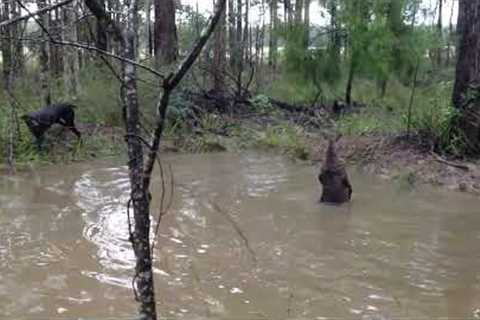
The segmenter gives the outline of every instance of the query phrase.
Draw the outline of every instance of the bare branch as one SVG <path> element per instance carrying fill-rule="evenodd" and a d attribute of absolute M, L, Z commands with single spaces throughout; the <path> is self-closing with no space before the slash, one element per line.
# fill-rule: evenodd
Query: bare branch
<path fill-rule="evenodd" d="M 218 23 L 225 8 L 226 0 L 221 0 L 220 4 L 217 10 L 211 19 L 211 22 L 196 43 L 189 55 L 185 58 L 176 72 L 169 75 L 163 82 L 163 92 L 159 97 L 157 105 L 158 115 L 157 114 L 156 126 L 151 144 L 152 148 L 148 154 L 144 172 L 144 186 L 146 190 L 149 187 L 152 173 L 154 167 L 156 155 L 159 149 L 161 137 L 164 127 L 166 113 L 171 92 L 177 86 L 196 60 L 213 32 Z"/>
<path fill-rule="evenodd" d="M 98 19 L 102 26 L 102 28 L 108 29 L 109 27 L 112 29 L 117 41 L 122 42 L 124 41 L 123 33 L 121 28 L 111 18 L 106 12 L 104 8 L 95 0 L 85 0 L 86 5 L 97 19 Z"/>
<path fill-rule="evenodd" d="M 222 12 L 224 11 L 226 0 L 223 0 L 220 5 L 217 11 L 211 19 L 211 21 L 207 29 L 203 31 L 200 37 L 197 41 L 189 55 L 183 61 L 175 74 L 172 74 L 168 77 L 169 79 L 168 83 L 163 85 L 165 85 L 172 89 L 176 87 L 191 67 L 201 52 L 203 48 L 213 32 L 219 21 L 221 17 Z"/>
<path fill-rule="evenodd" d="M 147 71 L 163 79 L 165 76 L 156 70 L 152 68 L 129 59 L 113 54 L 109 52 L 90 45 L 74 42 L 63 41 L 57 40 L 53 37 L 51 35 L 47 29 L 42 23 L 39 19 L 35 18 L 35 14 L 32 14 L 26 6 L 22 4 L 20 0 L 15 1 L 27 12 L 29 16 L 34 17 L 35 22 L 37 23 L 42 30 L 47 35 L 50 42 L 56 45 L 61 45 L 74 47 L 95 52 L 99 53 L 103 55 L 111 57 L 123 62 L 129 63 Z"/>
<path fill-rule="evenodd" d="M 26 15 L 17 17 L 4 21 L 0 23 L 0 27 L 4 27 L 30 18 L 35 16 L 40 15 L 45 13 L 56 9 L 63 6 L 67 5 L 73 1 L 74 0 L 65 0 L 56 4 L 48 6 L 34 12 L 28 12 L 27 10 L 28 14 Z"/>
<path fill-rule="evenodd" d="M 226 211 L 221 208 L 216 202 L 212 201 L 210 201 L 210 203 L 214 210 L 216 211 L 225 217 L 231 225 L 243 242 L 245 247 L 249 253 L 255 265 L 257 263 L 257 259 L 256 255 L 254 251 L 251 247 L 249 243 L 249 241 L 245 234 L 233 217 Z"/>

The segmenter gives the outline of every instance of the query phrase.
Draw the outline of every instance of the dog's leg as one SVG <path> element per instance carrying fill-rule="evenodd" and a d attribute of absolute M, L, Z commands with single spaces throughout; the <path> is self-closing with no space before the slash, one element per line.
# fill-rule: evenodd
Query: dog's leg
<path fill-rule="evenodd" d="M 37 151 L 40 152 L 42 151 L 42 146 L 44 139 L 43 135 L 39 136 L 36 136 L 35 141 L 37 147 Z"/>

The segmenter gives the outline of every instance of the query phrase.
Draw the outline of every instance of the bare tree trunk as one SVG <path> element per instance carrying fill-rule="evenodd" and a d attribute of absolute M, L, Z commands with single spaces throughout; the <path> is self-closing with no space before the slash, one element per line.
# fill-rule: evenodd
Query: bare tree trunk
<path fill-rule="evenodd" d="M 139 311 L 141 319 L 152 320 L 157 318 L 155 301 L 154 282 L 150 244 L 150 203 L 148 189 L 144 189 L 144 153 L 141 139 L 138 94 L 137 96 L 136 67 L 130 64 L 122 63 L 123 76 L 124 80 L 122 92 L 122 98 L 124 105 L 127 136 L 128 164 L 131 189 L 131 201 L 134 217 L 134 231 L 130 230 L 133 247 L 136 258 L 136 283 L 137 298 L 140 303 Z M 135 61 L 137 50 L 135 46 L 138 42 L 138 4 L 137 0 L 131 0 L 127 6 L 127 21 L 122 43 L 123 57 Z"/>
<path fill-rule="evenodd" d="M 308 49 L 309 45 L 310 31 L 310 0 L 304 0 L 304 45 L 305 49 Z"/>
<path fill-rule="evenodd" d="M 480 31 L 480 0 L 459 0 L 459 15 L 458 26 L 460 33 L 460 37 L 456 70 L 456 77 L 452 99 L 454 105 L 461 113 L 456 123 L 456 125 L 463 134 L 468 147 L 468 152 L 478 154 L 480 151 Z"/>
<path fill-rule="evenodd" d="M 145 24 L 146 42 L 147 40 L 146 49 L 147 57 L 152 57 L 153 55 L 153 39 L 152 35 L 151 14 L 151 0 L 145 0 L 145 7 L 146 19 Z"/>
<path fill-rule="evenodd" d="M 245 55 L 244 57 L 245 61 L 250 61 L 252 54 L 252 34 L 251 29 L 249 25 L 250 2 L 250 1 L 251 0 L 245 0 L 245 6 L 244 27 L 243 46 L 247 48 L 247 50 L 244 50 Z"/>
<path fill-rule="evenodd" d="M 49 50 L 50 73 L 53 77 L 62 75 L 63 67 L 63 46 L 57 46 L 50 43 Z M 61 18 L 60 9 L 56 8 L 55 10 L 51 11 L 49 15 L 49 19 L 48 28 L 50 36 L 57 41 L 61 39 Z M 48 5 L 51 5 L 51 1 L 49 0 Z"/>
<path fill-rule="evenodd" d="M 176 29 L 175 19 L 176 9 L 174 0 L 154 0 L 155 15 L 154 30 L 154 43 L 155 61 L 157 66 L 164 64 L 171 64 L 177 60 L 178 52 L 177 30 Z"/>
<path fill-rule="evenodd" d="M 1 28 L 2 42 L 2 63 L 3 71 L 3 86 L 5 90 L 9 90 L 11 82 L 13 69 L 12 57 L 12 53 L 11 26 L 5 26 Z M 4 21 L 10 19 L 10 2 L 7 0 L 2 0 L 1 15 L 1 20 Z"/>
<path fill-rule="evenodd" d="M 448 38 L 447 51 L 445 65 L 448 66 L 450 65 L 451 60 L 452 40 L 456 38 L 455 37 L 453 27 L 453 20 L 455 3 L 452 0 L 450 16 L 449 21 L 449 31 Z"/>
<path fill-rule="evenodd" d="M 352 95 L 353 83 L 356 71 L 357 65 L 357 57 L 355 52 L 353 52 L 352 55 L 350 63 L 348 76 L 347 83 L 345 99 L 347 105 L 350 105 L 352 101 Z"/>
<path fill-rule="evenodd" d="M 295 24 L 300 25 L 302 21 L 303 2 L 303 1 L 304 0 L 296 0 L 295 5 Z"/>
<path fill-rule="evenodd" d="M 11 31 L 13 40 L 12 47 L 15 56 L 13 68 L 12 72 L 12 76 L 13 80 L 19 76 L 23 75 L 25 66 L 25 60 L 23 46 L 23 42 L 21 39 L 26 28 L 26 22 L 24 23 L 19 23 L 12 25 Z M 21 11 L 20 6 L 15 2 L 11 3 L 12 8 L 11 13 L 12 11 L 12 18 L 19 17 L 21 16 Z"/>
<path fill-rule="evenodd" d="M 260 58 L 259 60 L 261 65 L 265 64 L 264 63 L 264 59 L 265 55 L 264 56 L 265 38 L 265 29 L 266 31 L 265 24 L 265 0 L 262 0 L 261 6 L 262 18 L 260 34 L 259 39 L 259 44 L 260 52 L 259 54 Z"/>
<path fill-rule="evenodd" d="M 438 12 L 437 29 L 437 33 L 439 44 L 437 51 L 436 63 L 438 68 L 440 68 L 442 64 L 442 57 L 443 37 L 443 32 L 442 28 L 443 28 L 442 24 L 443 6 L 443 1 L 445 0 L 438 0 Z"/>
<path fill-rule="evenodd" d="M 275 71 L 277 63 L 277 51 L 278 41 L 276 33 L 277 31 L 276 29 L 278 25 L 277 9 L 278 5 L 277 0 L 270 0 L 270 19 L 269 42 L 269 50 L 268 63 Z"/>
<path fill-rule="evenodd" d="M 236 71 L 237 75 L 241 73 L 242 69 L 243 51 L 244 45 L 242 37 L 243 30 L 242 27 L 243 18 L 242 20 L 242 0 L 237 0 L 236 17 L 236 44 L 237 50 L 235 54 L 236 54 Z"/>
<path fill-rule="evenodd" d="M 411 29 L 413 30 L 415 26 L 417 13 L 418 13 L 419 5 L 415 0 L 413 3 L 413 8 L 411 24 Z"/>
<path fill-rule="evenodd" d="M 332 49 L 332 52 L 336 58 L 335 61 L 339 63 L 341 47 L 340 25 L 337 13 L 337 0 L 330 0 L 329 3 L 330 23 L 330 27 L 332 30 L 330 38 L 330 45 Z"/>
<path fill-rule="evenodd" d="M 102 20 L 97 20 L 96 29 L 96 47 L 102 50 L 107 51 L 108 49 L 108 44 L 107 27 L 107 23 L 105 19 L 100 19 Z M 98 0 L 103 9 L 107 8 L 106 7 L 105 0 Z"/>
<path fill-rule="evenodd" d="M 288 26 L 292 24 L 293 20 L 293 12 L 291 0 L 284 0 L 284 9 L 285 21 Z"/>
<path fill-rule="evenodd" d="M 47 105 L 51 104 L 50 80 L 49 71 L 49 53 L 48 36 L 42 30 L 43 40 L 40 44 L 39 66 L 40 66 L 39 78 L 41 89 L 41 103 Z M 46 28 L 48 28 L 49 17 L 49 13 L 41 14 L 40 18 L 42 25 Z M 37 0 L 37 4 L 39 9 L 45 8 L 46 4 L 46 0 Z"/>
<path fill-rule="evenodd" d="M 214 34 L 214 43 L 213 72 L 214 82 L 213 87 L 214 91 L 219 92 L 225 92 L 225 70 L 226 64 L 225 45 L 225 13 L 223 12 L 220 18 L 220 20 Z M 215 6 L 218 11 L 218 6 L 222 4 L 220 0 L 216 0 Z"/>
<path fill-rule="evenodd" d="M 65 57 L 65 63 L 63 64 L 64 70 L 63 74 L 65 90 L 70 97 L 76 98 L 79 92 L 80 88 L 79 69 L 80 71 L 79 61 L 79 57 L 76 50 L 70 47 L 65 47 L 64 49 Z M 77 0 L 76 0 L 63 8 L 64 19 L 63 34 L 63 40 L 70 42 L 78 42 L 76 25 L 77 9 Z"/>
<path fill-rule="evenodd" d="M 237 50 L 236 45 L 237 45 L 236 38 L 235 28 L 236 24 L 235 20 L 236 18 L 235 11 L 234 0 L 228 0 L 228 32 L 229 54 L 229 58 L 230 66 L 233 70 L 234 69 L 236 65 Z"/>

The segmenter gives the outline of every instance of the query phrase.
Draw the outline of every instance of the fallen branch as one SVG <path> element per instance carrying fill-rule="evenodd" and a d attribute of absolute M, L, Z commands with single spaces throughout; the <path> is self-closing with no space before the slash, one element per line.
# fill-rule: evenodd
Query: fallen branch
<path fill-rule="evenodd" d="M 434 161 L 462 170 L 467 172 L 470 171 L 470 167 L 466 165 L 455 163 L 444 159 L 435 153 L 434 152 L 430 152 L 430 154 L 434 157 Z"/>
<path fill-rule="evenodd" d="M 210 201 L 210 203 L 215 210 L 216 211 L 226 218 L 231 225 L 242 240 L 244 244 L 245 247 L 249 253 L 252 259 L 255 264 L 257 263 L 257 258 L 255 253 L 251 247 L 249 243 L 249 241 L 245 234 L 238 224 L 226 211 L 221 208 L 220 208 L 218 204 L 212 201 Z"/>

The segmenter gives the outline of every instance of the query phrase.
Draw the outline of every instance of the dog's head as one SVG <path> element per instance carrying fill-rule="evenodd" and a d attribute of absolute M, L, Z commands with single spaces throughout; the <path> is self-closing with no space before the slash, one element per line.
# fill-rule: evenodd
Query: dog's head
<path fill-rule="evenodd" d="M 48 127 L 42 126 L 38 120 L 31 116 L 27 114 L 21 116 L 21 119 L 24 120 L 27 126 L 34 136 L 38 138 L 38 137 L 42 136 Z"/>
<path fill-rule="evenodd" d="M 25 114 L 21 116 L 21 119 L 24 120 L 29 127 L 37 127 L 39 126 L 39 122 L 34 118 L 27 114 Z"/>

